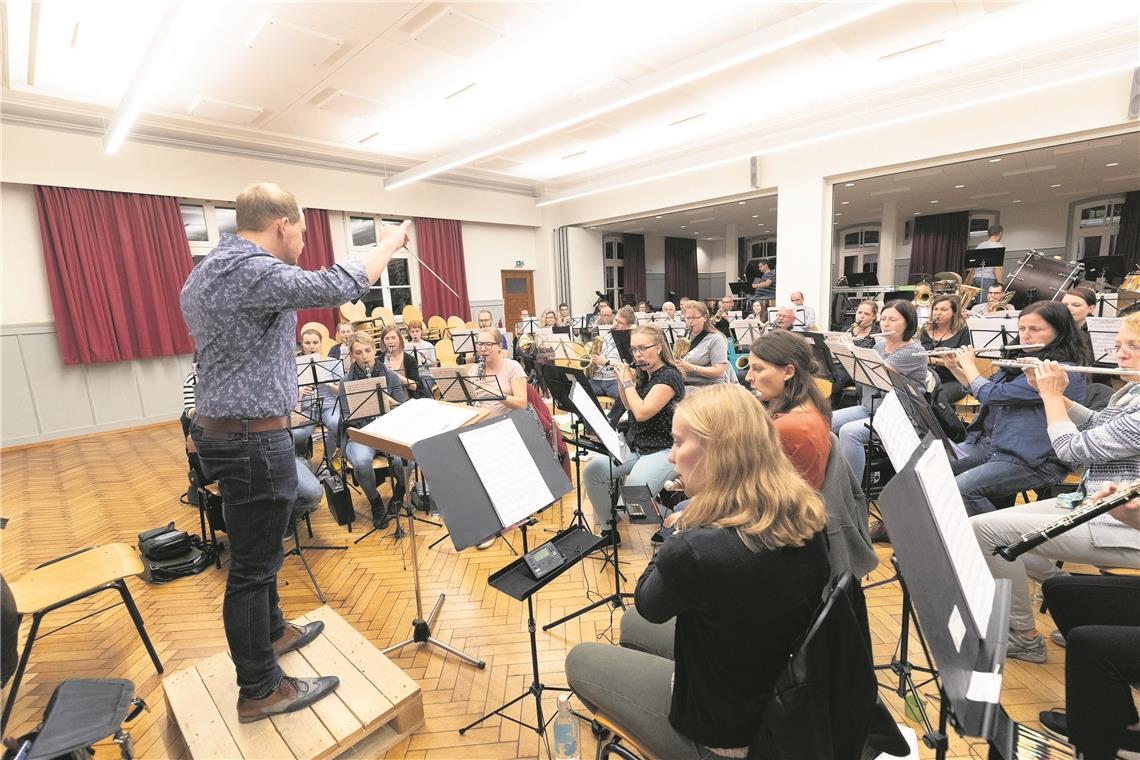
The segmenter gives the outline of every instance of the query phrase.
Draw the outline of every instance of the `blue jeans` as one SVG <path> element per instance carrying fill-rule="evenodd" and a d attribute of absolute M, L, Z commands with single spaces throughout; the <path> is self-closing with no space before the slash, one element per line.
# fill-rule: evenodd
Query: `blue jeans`
<path fill-rule="evenodd" d="M 296 455 L 301 458 L 307 457 L 309 453 L 309 444 L 315 424 L 309 424 L 300 427 L 292 428 L 291 431 L 294 442 L 294 447 Z"/>
<path fill-rule="evenodd" d="M 425 398 L 433 398 L 432 389 L 435 387 L 436 383 L 434 379 L 431 375 L 424 374 L 424 372 L 421 368 L 421 371 L 419 383 L 421 392 Z"/>
<path fill-rule="evenodd" d="M 864 448 L 870 437 L 870 430 L 868 426 L 869 414 L 861 405 L 835 410 L 832 415 L 832 431 L 838 436 L 840 451 L 858 480 L 862 483 L 865 466 L 866 453 Z"/>
<path fill-rule="evenodd" d="M 309 467 L 307 461 L 302 457 L 296 457 L 296 466 L 298 483 L 296 497 L 292 512 L 298 518 L 310 513 L 318 507 L 323 497 L 323 486 Z"/>
<path fill-rule="evenodd" d="M 345 454 L 353 468 L 355 479 L 371 503 L 377 501 L 379 497 L 373 461 L 377 450 L 353 441 L 349 441 L 345 450 Z M 393 498 L 403 498 L 404 494 L 403 462 L 402 458 L 394 456 L 388 456 L 394 481 L 393 490 Z"/>
<path fill-rule="evenodd" d="M 975 300 L 975 305 L 978 303 L 986 303 L 986 298 L 981 297 L 987 295 L 988 288 L 992 285 L 997 284 L 997 279 L 990 277 L 983 277 L 975 276 L 972 283 L 974 287 L 978 287 L 980 290 L 979 298 Z"/>
<path fill-rule="evenodd" d="M 277 587 L 277 573 L 283 561 L 283 540 L 298 490 L 298 467 L 291 433 L 287 429 L 249 434 L 207 431 L 194 424 L 190 429 L 206 475 L 217 482 L 223 501 L 224 514 L 230 546 L 230 564 L 223 605 L 223 621 L 241 697 L 260 699 L 274 690 L 283 674 L 272 651 L 272 641 L 284 634 L 285 624 L 280 608 Z"/>
<path fill-rule="evenodd" d="M 625 476 L 625 485 L 647 485 L 653 494 L 657 494 L 673 471 L 673 465 L 667 461 L 669 450 L 665 450 L 643 455 L 632 453 L 627 461 L 613 467 L 613 479 Z M 611 528 L 610 497 L 609 493 L 610 475 L 609 457 L 596 456 L 589 461 L 583 471 L 586 491 L 594 512 L 595 521 L 602 530 Z"/>
<path fill-rule="evenodd" d="M 1014 495 L 1027 489 L 1033 489 L 1061 482 L 1067 473 L 1064 467 L 1047 462 L 1036 468 L 1023 463 L 992 459 L 992 453 L 983 439 L 975 442 L 959 444 L 959 448 L 966 455 L 950 463 L 967 512 L 971 517 L 996 511 L 991 498 Z"/>

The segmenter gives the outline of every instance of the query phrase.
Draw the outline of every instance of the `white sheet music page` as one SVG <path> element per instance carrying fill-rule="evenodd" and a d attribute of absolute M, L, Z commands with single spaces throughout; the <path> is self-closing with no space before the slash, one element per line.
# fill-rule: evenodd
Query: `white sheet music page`
<path fill-rule="evenodd" d="M 364 426 L 362 430 L 375 436 L 410 446 L 419 441 L 462 426 L 478 413 L 478 410 L 468 407 L 449 406 L 430 399 L 412 399 L 395 408 Z"/>
<path fill-rule="evenodd" d="M 474 466 L 503 526 L 516 524 L 553 502 L 554 498 L 513 421 L 504 420 L 498 423 L 462 432 L 458 436 Z"/>
<path fill-rule="evenodd" d="M 896 472 L 900 472 L 906 465 L 920 444 L 920 440 L 906 412 L 898 398 L 897 391 L 891 391 L 884 399 L 876 411 L 874 428 L 884 447 Z"/>
<path fill-rule="evenodd" d="M 1114 349 L 1116 337 L 1123 321 L 1122 317 L 1098 317 L 1088 316 L 1087 321 L 1088 331 L 1093 350 L 1095 362 L 1118 365 Z"/>
<path fill-rule="evenodd" d="M 944 449 L 941 445 L 930 447 L 915 464 L 915 471 L 929 504 L 947 550 L 970 615 L 978 632 L 986 634 L 994 599 L 996 585 L 970 525 L 960 493 Z"/>
<path fill-rule="evenodd" d="M 588 393 L 575 381 L 572 385 L 570 393 L 571 400 L 591 429 L 596 433 L 603 444 L 619 463 L 623 463 L 629 456 L 629 452 L 622 439 L 590 398 Z"/>

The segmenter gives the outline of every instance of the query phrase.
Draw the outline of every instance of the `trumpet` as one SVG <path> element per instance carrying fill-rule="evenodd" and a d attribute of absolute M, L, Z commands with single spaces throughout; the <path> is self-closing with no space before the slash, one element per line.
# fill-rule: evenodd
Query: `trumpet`
<path fill-rule="evenodd" d="M 1068 514 L 1042 527 L 1023 534 L 1012 545 L 995 547 L 993 553 L 1011 562 L 1024 553 L 1057 536 L 1108 512 L 1140 495 L 1140 480 L 1127 487 L 1100 499 L 1089 501 L 1074 509 Z"/>
<path fill-rule="evenodd" d="M 1069 373 L 1108 375 L 1126 377 L 1133 377 L 1140 378 L 1140 370 L 1106 367 L 1095 367 L 1060 365 L 1062 369 Z M 1025 357 L 1018 359 L 1001 359 L 993 360 L 992 364 L 997 367 L 1019 369 L 1035 368 L 1041 365 L 1041 360 L 1031 357 Z"/>

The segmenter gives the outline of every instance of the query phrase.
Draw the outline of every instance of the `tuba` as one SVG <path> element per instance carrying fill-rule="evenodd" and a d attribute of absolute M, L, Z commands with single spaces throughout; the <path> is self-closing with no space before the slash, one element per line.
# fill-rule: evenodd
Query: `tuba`
<path fill-rule="evenodd" d="M 929 306 L 933 298 L 933 292 L 929 283 L 922 282 L 915 286 L 914 293 L 914 297 L 912 301 L 913 305 L 917 307 L 922 306 Z"/>

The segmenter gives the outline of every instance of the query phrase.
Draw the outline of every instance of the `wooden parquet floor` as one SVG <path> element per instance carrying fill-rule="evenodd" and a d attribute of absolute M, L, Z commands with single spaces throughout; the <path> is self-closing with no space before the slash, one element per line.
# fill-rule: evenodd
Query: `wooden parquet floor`
<path fill-rule="evenodd" d="M 78 548 L 117 541 L 135 544 L 137 533 L 173 520 L 188 532 L 197 530 L 197 510 L 179 503 L 186 467 L 179 426 L 173 423 L 0 452 L 0 515 L 11 520 L 0 534 L 0 566 L 6 578 L 17 578 L 38 564 Z M 535 733 L 496 716 L 461 737 L 455 730 L 524 691 L 531 679 L 525 605 L 491 589 L 485 579 L 514 558 L 502 540 L 486 551 L 456 552 L 449 542 L 427 548 L 444 530 L 419 524 L 417 534 L 425 614 L 441 592 L 448 594 L 433 632 L 437 638 L 488 662 L 486 670 L 477 670 L 438 650 L 410 646 L 391 656 L 423 689 L 427 723 L 386 755 L 391 758 L 532 758 L 546 755 Z M 161 685 L 124 608 L 117 606 L 36 642 L 8 733 L 24 732 L 35 724 L 56 684 L 68 677 L 126 677 L 153 708 L 129 725 L 140 758 L 188 758 L 181 734 L 166 712 Z M 352 543 L 365 525 L 366 501 L 357 493 L 358 521 L 353 535 L 336 525 L 323 505 L 313 519 L 317 542 L 350 545 L 345 552 L 311 552 L 307 555 L 332 607 L 381 649 L 409 637 L 415 604 L 407 547 L 375 534 L 357 546 Z M 220 613 L 226 573 L 214 569 L 158 587 L 132 578 L 128 582 L 168 674 L 226 648 Z M 549 585 L 535 597 L 540 675 L 547 685 L 566 685 L 563 667 L 566 651 L 576 643 L 604 639 L 614 631 L 621 614 L 603 607 L 547 633 L 540 626 L 612 590 L 612 572 L 602 572 L 601 563 L 587 560 Z M 1037 712 L 1063 703 L 1063 651 L 1050 643 L 1050 662 L 1042 666 L 1010 661 L 1003 683 L 1002 702 L 1016 719 L 1036 725 Z M 901 594 L 894 583 L 868 593 L 876 662 L 888 661 L 898 636 Z M 297 558 L 288 556 L 280 576 L 282 605 L 287 618 L 302 615 L 320 604 Z M 650 527 L 623 525 L 623 568 L 631 588 L 651 553 Z M 48 632 L 116 602 L 108 593 L 49 615 L 43 629 Z M 530 535 L 539 542 L 572 517 L 572 497 L 551 508 Z M 952 735 L 951 758 L 985 757 L 984 749 Z M 534 723 L 533 699 L 529 697 L 506 714 Z M 889 548 L 883 547 L 874 580 L 889 576 Z M 902 699 L 884 690 L 885 699 L 902 722 Z M 593 757 L 593 739 L 582 731 L 582 757 Z M 547 715 L 554 707 L 555 692 L 543 700 Z M 1051 621 L 1043 617 L 1040 628 L 1051 631 Z M 520 549 L 517 531 L 509 539 Z"/>

